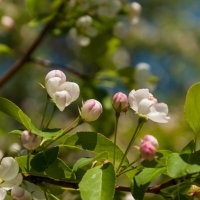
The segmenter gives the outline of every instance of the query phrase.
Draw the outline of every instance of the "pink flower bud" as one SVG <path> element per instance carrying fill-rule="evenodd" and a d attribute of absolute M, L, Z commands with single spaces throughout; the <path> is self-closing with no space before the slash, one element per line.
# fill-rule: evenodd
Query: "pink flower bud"
<path fill-rule="evenodd" d="M 140 147 L 141 157 L 145 160 L 153 160 L 156 154 L 158 146 L 158 142 L 156 138 L 151 135 L 146 135 L 142 141 Z"/>
<path fill-rule="evenodd" d="M 159 145 L 157 140 L 154 136 L 147 134 L 149 135 L 145 135 L 142 142 L 149 142 L 156 148 L 158 148 Z"/>
<path fill-rule="evenodd" d="M 83 105 L 81 109 L 81 113 L 80 114 L 83 120 L 88 121 L 88 122 L 97 120 L 101 114 L 103 110 L 102 106 L 100 102 L 94 99 L 90 99 L 86 101 Z"/>
<path fill-rule="evenodd" d="M 114 109 L 118 112 L 126 112 L 128 107 L 128 100 L 127 95 L 121 92 L 116 93 L 113 97 L 113 101 L 112 102 Z"/>
<path fill-rule="evenodd" d="M 39 147 L 39 146 L 41 142 L 41 137 L 33 134 L 30 131 L 26 130 L 22 132 L 21 140 L 24 147 L 29 150 L 33 150 Z"/>

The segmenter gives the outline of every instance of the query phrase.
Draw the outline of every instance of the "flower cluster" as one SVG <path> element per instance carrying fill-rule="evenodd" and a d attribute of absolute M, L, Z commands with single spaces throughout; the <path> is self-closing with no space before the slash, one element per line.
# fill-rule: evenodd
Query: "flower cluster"
<path fill-rule="evenodd" d="M 49 95 L 55 103 L 59 110 L 62 111 L 70 104 L 74 101 L 79 97 L 80 90 L 78 84 L 77 84 L 73 82 L 68 82 L 67 83 L 65 74 L 62 71 L 58 70 L 51 70 L 46 76 L 45 80 L 45 84 L 47 91 Z"/>

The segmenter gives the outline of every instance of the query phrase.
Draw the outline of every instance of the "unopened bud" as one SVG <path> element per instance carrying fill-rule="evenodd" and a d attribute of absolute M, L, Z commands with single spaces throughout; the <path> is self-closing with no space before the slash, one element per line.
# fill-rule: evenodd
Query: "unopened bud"
<path fill-rule="evenodd" d="M 140 146 L 140 150 L 142 159 L 147 160 L 153 160 L 155 157 L 157 150 L 158 146 L 158 142 L 156 138 L 151 135 L 146 135 L 142 141 Z"/>
<path fill-rule="evenodd" d="M 50 71 L 46 76 L 45 79 L 46 83 L 49 79 L 53 78 L 57 78 L 56 77 L 60 79 L 62 82 L 66 81 L 66 77 L 64 73 L 60 70 L 54 70 Z"/>
<path fill-rule="evenodd" d="M 119 93 L 116 93 L 113 97 L 112 103 L 114 108 L 117 112 L 126 112 L 128 107 L 128 100 L 127 95 L 121 92 L 117 92 Z"/>
<path fill-rule="evenodd" d="M 83 120 L 88 121 L 88 122 L 97 120 L 101 114 L 103 110 L 102 106 L 100 102 L 94 99 L 90 99 L 86 101 L 83 105 L 81 109 L 81 113 L 80 114 Z"/>
<path fill-rule="evenodd" d="M 139 16 L 141 12 L 142 8 L 140 4 L 136 2 L 132 2 L 130 5 L 130 10 L 131 14 L 135 16 Z"/>
<path fill-rule="evenodd" d="M 33 150 L 39 147 L 39 146 L 41 142 L 41 137 L 33 134 L 30 131 L 26 130 L 22 132 L 21 140 L 24 147 L 29 150 Z"/>
<path fill-rule="evenodd" d="M 18 186 L 16 186 L 12 188 L 11 193 L 12 198 L 18 200 L 32 200 L 31 194 L 23 188 Z"/>

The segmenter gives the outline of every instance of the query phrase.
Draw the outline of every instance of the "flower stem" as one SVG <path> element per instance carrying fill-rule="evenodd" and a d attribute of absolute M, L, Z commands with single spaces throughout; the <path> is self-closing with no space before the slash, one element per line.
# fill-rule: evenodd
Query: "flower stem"
<path fill-rule="evenodd" d="M 42 122 L 41 120 L 40 128 L 43 129 L 43 126 L 46 114 L 48 106 L 49 101 L 48 94 L 46 97 L 46 100 L 44 109 L 42 117 Z"/>
<path fill-rule="evenodd" d="M 54 104 L 53 110 L 50 116 L 49 120 L 46 125 L 45 128 L 47 129 L 52 120 L 56 110 L 56 106 Z"/>
<path fill-rule="evenodd" d="M 123 170 L 119 171 L 120 172 L 116 175 L 119 176 L 125 173 L 134 169 L 135 168 L 129 169 L 127 169 L 137 162 L 140 161 L 141 157 L 138 157 L 138 158 L 125 167 Z"/>
<path fill-rule="evenodd" d="M 116 112 L 115 117 L 116 122 L 115 123 L 114 138 L 114 143 L 113 158 L 113 165 L 115 168 L 115 159 L 116 155 L 115 157 L 116 151 L 116 147 L 117 135 L 118 123 L 120 115 L 120 113 L 118 112 Z"/>
<path fill-rule="evenodd" d="M 70 131 L 82 123 L 83 123 L 83 122 L 80 117 L 81 116 L 78 117 L 66 128 L 62 134 L 55 137 L 48 143 L 45 145 L 44 144 L 44 148 L 46 148 L 56 141 L 58 140 Z"/>
<path fill-rule="evenodd" d="M 146 120 L 143 118 L 139 118 L 137 126 L 133 135 L 130 141 L 124 154 L 119 165 L 117 169 L 117 171 L 118 173 L 122 165 L 124 160 L 128 153 L 132 145 L 135 140 L 137 135 L 141 129 L 143 125 Z"/>
<path fill-rule="evenodd" d="M 27 172 L 31 171 L 30 170 L 30 167 L 29 162 L 30 164 L 30 159 L 31 151 L 28 150 L 27 157 Z"/>

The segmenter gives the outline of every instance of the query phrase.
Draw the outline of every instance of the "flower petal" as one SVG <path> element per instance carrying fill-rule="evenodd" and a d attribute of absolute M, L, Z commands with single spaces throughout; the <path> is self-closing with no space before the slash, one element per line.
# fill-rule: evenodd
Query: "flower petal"
<path fill-rule="evenodd" d="M 54 99 L 56 106 L 60 109 L 58 110 L 63 111 L 67 105 L 68 106 L 72 101 L 72 99 L 68 92 L 63 90 L 63 91 L 56 92 L 54 95 Z"/>
<path fill-rule="evenodd" d="M 66 90 L 69 94 L 71 97 L 71 102 L 75 101 L 79 96 L 80 94 L 80 90 L 79 85 L 73 82 L 67 82 L 63 83 L 60 87 L 60 90 Z"/>
<path fill-rule="evenodd" d="M 19 173 L 20 174 L 16 174 L 18 175 L 11 180 L 7 181 L 6 181 L 1 184 L 0 183 L 0 187 L 4 188 L 6 190 L 10 190 L 11 189 L 15 186 L 17 186 L 21 184 L 23 179 L 22 175 Z"/>
<path fill-rule="evenodd" d="M 149 98 L 149 97 L 151 94 L 148 89 L 141 89 L 137 90 L 132 90 L 129 94 L 128 98 L 130 106 L 134 111 L 138 112 L 138 109 L 139 103 L 142 99 L 147 98 L 145 99 Z"/>
<path fill-rule="evenodd" d="M 2 188 L 0 188 L 0 200 L 4 200 L 6 196 L 6 192 L 7 194 L 6 190 L 5 190 Z"/>
<path fill-rule="evenodd" d="M 66 77 L 64 73 L 60 70 L 53 70 L 51 71 L 47 74 L 45 78 L 45 82 L 47 82 L 49 79 L 57 77 L 61 79 L 63 83 L 64 82 L 66 81 Z"/>
<path fill-rule="evenodd" d="M 166 114 L 168 114 L 168 105 L 164 103 L 158 103 L 154 104 L 151 108 L 152 113 L 153 112 L 157 111 L 158 112 L 162 112 Z"/>
<path fill-rule="evenodd" d="M 48 93 L 51 98 L 55 97 L 54 96 L 54 93 L 57 91 L 59 91 L 60 86 L 63 82 L 61 78 L 57 77 L 53 77 L 55 78 L 50 78 L 46 83 L 46 88 Z"/>
<path fill-rule="evenodd" d="M 154 101 L 147 99 L 143 99 L 139 102 L 138 109 L 138 113 L 143 115 L 147 115 L 150 111 L 150 107 L 154 104 Z"/>
<path fill-rule="evenodd" d="M 10 157 L 6 157 L 2 159 L 0 167 L 0 179 L 6 180 L 4 181 L 10 180 L 17 176 L 19 169 L 19 167 L 17 162 L 14 158 Z"/>
<path fill-rule="evenodd" d="M 160 112 L 151 112 L 147 115 L 149 119 L 155 122 L 160 123 L 167 123 L 169 121 L 170 117 L 168 117 L 166 113 Z"/>

